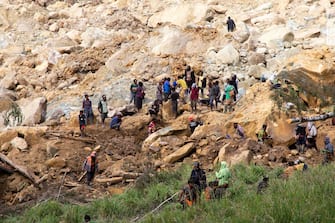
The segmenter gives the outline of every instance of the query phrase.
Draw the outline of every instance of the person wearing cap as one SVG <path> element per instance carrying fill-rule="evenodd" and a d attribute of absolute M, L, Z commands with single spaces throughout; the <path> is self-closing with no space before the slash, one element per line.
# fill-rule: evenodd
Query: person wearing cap
<path fill-rule="evenodd" d="M 334 150 L 333 146 L 330 141 L 330 139 L 327 135 L 324 140 L 324 142 L 325 146 L 323 151 L 321 151 L 325 154 L 324 157 L 323 164 L 326 164 L 332 161 L 334 156 Z"/>
<path fill-rule="evenodd" d="M 88 94 L 85 93 L 84 97 L 85 97 L 82 104 L 82 108 L 86 117 L 86 124 L 93 124 L 93 119 L 94 117 L 92 107 L 92 103 L 90 99 L 89 98 Z"/>
<path fill-rule="evenodd" d="M 192 134 L 194 131 L 198 126 L 204 124 L 198 119 L 200 118 L 195 118 L 192 114 L 189 118 L 189 126 Z"/>
<path fill-rule="evenodd" d="M 108 111 L 107 102 L 106 95 L 102 95 L 102 97 L 98 104 L 98 110 L 101 116 L 101 120 L 103 127 L 105 123 L 105 121 L 106 117 L 107 119 Z"/>
<path fill-rule="evenodd" d="M 192 172 L 191 170 L 191 175 L 190 177 L 193 181 L 197 188 L 199 192 L 199 193 L 207 186 L 206 183 L 206 174 L 204 170 L 200 168 L 200 163 L 198 162 L 194 162 Z"/>
<path fill-rule="evenodd" d="M 84 111 L 82 110 L 81 109 L 78 117 L 79 121 L 79 125 L 81 134 L 81 137 L 84 137 L 85 136 L 86 120 L 86 116 L 84 115 Z"/>
<path fill-rule="evenodd" d="M 98 161 L 96 157 L 97 156 L 96 151 L 93 151 L 85 160 L 83 167 L 83 168 L 86 172 L 87 180 L 87 185 L 90 186 L 95 174 L 95 173 L 98 169 Z"/>

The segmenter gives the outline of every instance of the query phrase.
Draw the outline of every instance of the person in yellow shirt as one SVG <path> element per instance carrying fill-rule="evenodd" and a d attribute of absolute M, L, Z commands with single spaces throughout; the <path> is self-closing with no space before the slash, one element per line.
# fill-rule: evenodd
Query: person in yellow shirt
<path fill-rule="evenodd" d="M 177 81 L 177 85 L 181 87 L 180 97 L 183 103 L 186 103 L 186 96 L 188 95 L 187 92 L 188 94 L 188 89 L 186 81 L 184 80 L 182 76 L 179 76 Z"/>

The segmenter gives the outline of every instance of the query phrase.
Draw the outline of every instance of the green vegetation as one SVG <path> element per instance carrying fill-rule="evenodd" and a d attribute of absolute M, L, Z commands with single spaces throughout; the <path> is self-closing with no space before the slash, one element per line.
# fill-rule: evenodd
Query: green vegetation
<path fill-rule="evenodd" d="M 282 169 L 269 170 L 260 166 L 244 166 L 238 165 L 233 168 L 233 179 L 224 199 L 207 202 L 203 200 L 196 206 L 182 210 L 181 205 L 175 201 L 168 203 L 159 211 L 144 218 L 142 222 L 154 223 L 165 222 L 270 222 L 335 222 L 335 217 L 334 207 L 335 191 L 334 181 L 335 177 L 334 165 L 316 167 L 304 172 L 297 172 L 287 180 L 281 177 Z M 145 215 L 178 190 L 186 180 L 189 175 L 190 167 L 182 166 L 181 170 L 159 173 L 154 176 L 149 174 L 143 178 L 141 183 L 123 194 L 98 200 L 86 206 L 78 206 L 67 204 L 63 205 L 53 201 L 46 202 L 25 212 L 22 216 L 10 217 L 0 222 L 23 222 L 27 223 L 38 222 L 52 223 L 57 222 L 72 223 L 83 222 L 83 215 L 88 214 L 97 222 L 129 222 L 133 219 Z M 270 176 L 270 187 L 262 194 L 256 194 L 257 184 L 264 174 Z M 214 179 L 213 174 L 208 175 L 209 180 Z"/>
<path fill-rule="evenodd" d="M 23 118 L 22 112 L 20 108 L 16 103 L 12 103 L 11 108 L 11 109 L 4 113 L 3 116 L 4 121 L 4 125 L 9 126 L 17 126 L 21 125 Z"/>

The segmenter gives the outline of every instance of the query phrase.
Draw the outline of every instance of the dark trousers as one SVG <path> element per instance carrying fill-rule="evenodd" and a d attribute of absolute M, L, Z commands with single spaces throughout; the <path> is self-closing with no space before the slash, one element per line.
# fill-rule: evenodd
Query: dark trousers
<path fill-rule="evenodd" d="M 172 107 L 172 111 L 175 116 L 176 118 L 178 114 L 178 101 L 172 100 L 171 101 Z"/>
<path fill-rule="evenodd" d="M 135 99 L 135 103 L 138 110 L 142 109 L 142 107 L 143 99 L 139 97 L 136 97 Z"/>
<path fill-rule="evenodd" d="M 87 185 L 90 185 L 92 180 L 93 180 L 94 176 L 94 172 L 87 172 Z"/>
<path fill-rule="evenodd" d="M 318 150 L 316 143 L 316 137 L 313 137 L 309 138 L 308 136 L 307 140 L 308 144 L 308 148 L 316 148 L 314 149 Z"/>

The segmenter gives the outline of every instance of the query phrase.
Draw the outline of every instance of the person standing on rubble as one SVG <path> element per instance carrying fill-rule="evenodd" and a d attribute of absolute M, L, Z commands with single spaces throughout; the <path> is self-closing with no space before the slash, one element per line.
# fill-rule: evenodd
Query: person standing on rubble
<path fill-rule="evenodd" d="M 95 173 L 98 171 L 98 161 L 96 157 L 97 156 L 96 151 L 93 151 L 85 160 L 83 167 L 83 168 L 86 172 L 87 180 L 87 185 L 90 186 L 91 186 L 91 182 L 93 181 Z"/>

